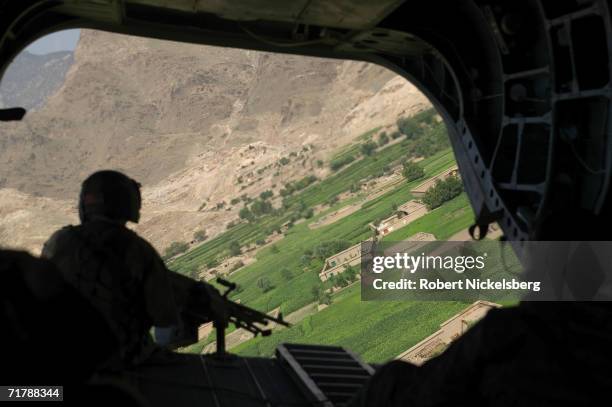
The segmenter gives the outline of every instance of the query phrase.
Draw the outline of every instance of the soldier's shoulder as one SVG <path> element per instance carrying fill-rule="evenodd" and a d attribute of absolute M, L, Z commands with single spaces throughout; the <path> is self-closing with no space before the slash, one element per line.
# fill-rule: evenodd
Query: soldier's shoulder
<path fill-rule="evenodd" d="M 65 237 L 74 235 L 78 230 L 79 226 L 75 225 L 67 225 L 57 230 L 52 234 L 48 240 L 49 241 L 53 241 L 61 239 Z"/>
<path fill-rule="evenodd" d="M 61 228 L 54 232 L 44 244 L 42 251 L 42 256 L 48 258 L 53 256 L 58 250 L 58 246 L 62 245 L 62 242 L 66 240 L 71 238 L 76 233 L 78 226 L 68 225 Z"/>

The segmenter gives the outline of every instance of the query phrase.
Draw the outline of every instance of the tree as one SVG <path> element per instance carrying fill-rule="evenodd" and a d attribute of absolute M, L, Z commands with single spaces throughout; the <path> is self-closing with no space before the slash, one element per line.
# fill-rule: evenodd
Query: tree
<path fill-rule="evenodd" d="M 165 249 L 164 255 L 164 259 L 168 259 L 185 252 L 189 249 L 189 245 L 185 242 L 181 242 L 175 241 L 170 244 L 170 246 Z"/>
<path fill-rule="evenodd" d="M 261 200 L 257 200 L 252 203 L 252 204 L 250 208 L 251 211 L 254 216 L 257 217 L 267 214 L 271 212 L 273 208 L 271 203 L 269 201 Z"/>
<path fill-rule="evenodd" d="M 423 129 L 415 118 L 400 118 L 397 122 L 398 128 L 401 133 L 405 135 L 409 138 L 415 139 L 423 134 Z"/>
<path fill-rule="evenodd" d="M 387 132 L 382 132 L 379 137 L 378 141 L 378 145 L 381 146 L 383 146 L 389 143 L 389 136 L 385 133 Z"/>
<path fill-rule="evenodd" d="M 254 220 L 255 218 L 255 216 L 248 207 L 244 206 L 239 212 L 239 218 L 242 219 L 249 221 L 249 222 Z"/>
<path fill-rule="evenodd" d="M 313 217 L 314 213 L 313 209 L 311 208 L 309 208 L 302 212 L 302 216 L 306 219 L 309 219 Z"/>
<path fill-rule="evenodd" d="M 230 244 L 229 247 L 230 253 L 232 256 L 236 256 L 241 254 L 241 248 L 240 244 L 237 240 L 233 240 Z"/>
<path fill-rule="evenodd" d="M 311 255 L 303 254 L 300 258 L 300 265 L 305 266 L 311 265 L 310 264 L 312 260 L 312 256 Z"/>
<path fill-rule="evenodd" d="M 355 159 L 356 158 L 352 155 L 347 155 L 342 157 L 334 159 L 330 162 L 330 168 L 334 171 L 336 171 L 344 166 L 345 166 L 354 161 Z"/>
<path fill-rule="evenodd" d="M 281 276 L 287 281 L 291 280 L 293 277 L 293 275 L 289 269 L 285 267 L 286 268 L 281 269 Z"/>
<path fill-rule="evenodd" d="M 324 241 L 314 248 L 313 252 L 313 256 L 322 260 L 324 260 L 328 257 L 332 255 L 340 252 L 346 249 L 351 246 L 351 242 L 344 240 L 334 240 L 330 241 Z"/>
<path fill-rule="evenodd" d="M 334 285 L 338 287 L 346 287 L 349 283 L 349 282 L 344 274 L 345 273 L 341 273 L 336 275 L 334 281 Z"/>
<path fill-rule="evenodd" d="M 402 173 L 408 183 L 418 179 L 424 177 L 425 173 L 424 169 L 416 163 L 409 161 L 403 162 L 403 168 Z"/>
<path fill-rule="evenodd" d="M 402 135 L 403 134 L 398 131 L 393 131 L 395 132 L 391 133 L 391 138 L 395 140 L 396 139 L 400 138 Z"/>
<path fill-rule="evenodd" d="M 267 190 L 260 193 L 260 198 L 263 200 L 265 200 L 272 197 L 274 195 L 273 191 L 269 190 Z"/>
<path fill-rule="evenodd" d="M 444 180 L 437 180 L 434 186 L 428 189 L 421 200 L 426 205 L 429 210 L 431 210 L 440 206 L 444 203 L 456 197 L 463 191 L 463 186 L 460 179 L 455 176 L 451 176 Z"/>
<path fill-rule="evenodd" d="M 348 266 L 345 271 L 344 273 L 349 281 L 355 281 L 356 278 L 359 273 L 359 269 L 353 266 Z"/>
<path fill-rule="evenodd" d="M 338 195 L 333 195 L 335 196 L 330 197 L 326 203 L 330 206 L 331 206 L 338 202 L 339 200 Z"/>
<path fill-rule="evenodd" d="M 377 145 L 374 141 L 370 141 L 361 145 L 361 151 L 363 155 L 368 156 L 372 155 L 376 149 Z"/>
<path fill-rule="evenodd" d="M 319 303 L 320 304 L 324 304 L 328 305 L 332 303 L 332 299 L 329 293 L 325 291 L 322 285 L 320 284 L 316 284 L 311 287 L 311 292 L 313 300 L 314 301 Z"/>
<path fill-rule="evenodd" d="M 323 288 L 320 284 L 316 284 L 311 287 L 311 292 L 313 301 L 318 301 L 320 298 L 323 292 Z"/>
<path fill-rule="evenodd" d="M 319 304 L 330 305 L 332 302 L 332 298 L 330 294 L 328 292 L 324 291 L 320 296 L 318 300 L 319 302 Z"/>
<path fill-rule="evenodd" d="M 201 242 L 207 239 L 206 231 L 202 229 L 195 232 L 193 237 L 195 241 L 200 242 Z"/>
<path fill-rule="evenodd" d="M 257 283 L 258 288 L 260 288 L 263 293 L 265 293 L 273 289 L 274 288 L 270 281 L 267 277 L 262 277 L 258 279 L 256 285 Z"/>

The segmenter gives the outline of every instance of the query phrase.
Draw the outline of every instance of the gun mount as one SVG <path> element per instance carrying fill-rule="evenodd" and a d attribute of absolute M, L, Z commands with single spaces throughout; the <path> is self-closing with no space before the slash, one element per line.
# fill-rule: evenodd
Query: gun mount
<path fill-rule="evenodd" d="M 374 372 L 373 368 L 360 360 L 358 356 L 341 347 L 314 345 L 282 344 L 277 347 L 274 358 L 245 358 L 226 353 L 225 332 L 230 323 L 253 334 L 267 336 L 272 334 L 271 323 L 289 327 L 281 314 L 275 317 L 230 300 L 228 295 L 237 288 L 236 284 L 220 278 L 216 282 L 227 289 L 222 294 L 209 284 L 197 282 L 177 273 L 171 273 L 173 283 L 178 298 L 184 298 L 182 305 L 184 326 L 182 345 L 195 342 L 197 329 L 200 324 L 212 321 L 216 331 L 217 348 L 215 353 L 203 355 L 171 353 L 152 359 L 144 364 L 121 374 L 131 387 L 143 395 L 152 406 L 165 406 L 170 404 L 177 406 L 189 405 L 195 400 L 204 405 L 225 406 L 239 405 L 248 406 L 302 406 L 317 405 L 329 407 L 346 405 Z"/>
<path fill-rule="evenodd" d="M 217 356 L 225 355 L 225 330 L 230 322 L 237 328 L 245 329 L 250 332 L 255 336 L 259 335 L 268 336 L 272 333 L 271 329 L 266 327 L 272 322 L 287 327 L 291 325 L 283 319 L 281 312 L 277 318 L 232 301 L 228 299 L 228 295 L 237 287 L 235 283 L 230 282 L 219 277 L 216 282 L 228 288 L 221 297 L 226 300 L 223 304 L 227 309 L 225 314 L 216 316 L 213 323 L 216 330 L 216 334 Z"/>
<path fill-rule="evenodd" d="M 233 301 L 228 298 L 230 293 L 237 288 L 236 284 L 221 278 L 217 280 L 220 285 L 228 289 L 222 294 L 212 286 L 206 283 L 197 282 L 187 277 L 177 273 L 171 272 L 171 276 L 178 303 L 182 311 L 183 328 L 178 338 L 173 341 L 176 346 L 185 346 L 197 342 L 197 331 L 199 326 L 211 321 L 216 331 L 217 356 L 222 356 L 226 354 L 225 337 L 225 332 L 231 322 L 238 329 L 243 329 L 255 335 L 269 336 L 272 332 L 270 327 L 271 323 L 287 327 L 291 325 L 283 319 L 282 313 L 275 317 Z"/>

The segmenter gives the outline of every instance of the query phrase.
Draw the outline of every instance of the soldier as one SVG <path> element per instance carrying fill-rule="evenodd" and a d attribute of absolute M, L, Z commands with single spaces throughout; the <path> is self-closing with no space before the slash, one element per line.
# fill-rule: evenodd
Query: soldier
<path fill-rule="evenodd" d="M 123 174 L 115 171 L 106 170 L 94 173 L 83 182 L 79 200 L 79 215 L 81 224 L 77 226 L 67 226 L 54 233 L 44 246 L 42 256 L 52 261 L 62 273 L 66 281 L 72 285 L 100 311 L 118 338 L 120 349 L 115 361 L 110 364 L 114 369 L 139 363 L 148 357 L 154 348 L 149 332 L 152 327 L 169 327 L 179 325 L 179 309 L 175 301 L 170 274 L 159 255 L 150 244 L 126 227 L 127 222 L 139 222 L 141 203 L 140 184 Z"/>

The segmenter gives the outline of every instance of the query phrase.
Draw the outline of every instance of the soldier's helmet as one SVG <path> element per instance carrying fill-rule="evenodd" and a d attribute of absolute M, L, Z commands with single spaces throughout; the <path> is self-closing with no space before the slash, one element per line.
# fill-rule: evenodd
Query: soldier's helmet
<path fill-rule="evenodd" d="M 97 216 L 100 216 L 114 220 L 126 222 L 131 221 L 137 223 L 140 217 L 141 200 L 140 185 L 138 182 L 119 172 L 110 170 L 97 171 L 91 175 L 83 182 L 79 199 L 79 216 L 82 223 L 88 221 Z"/>

